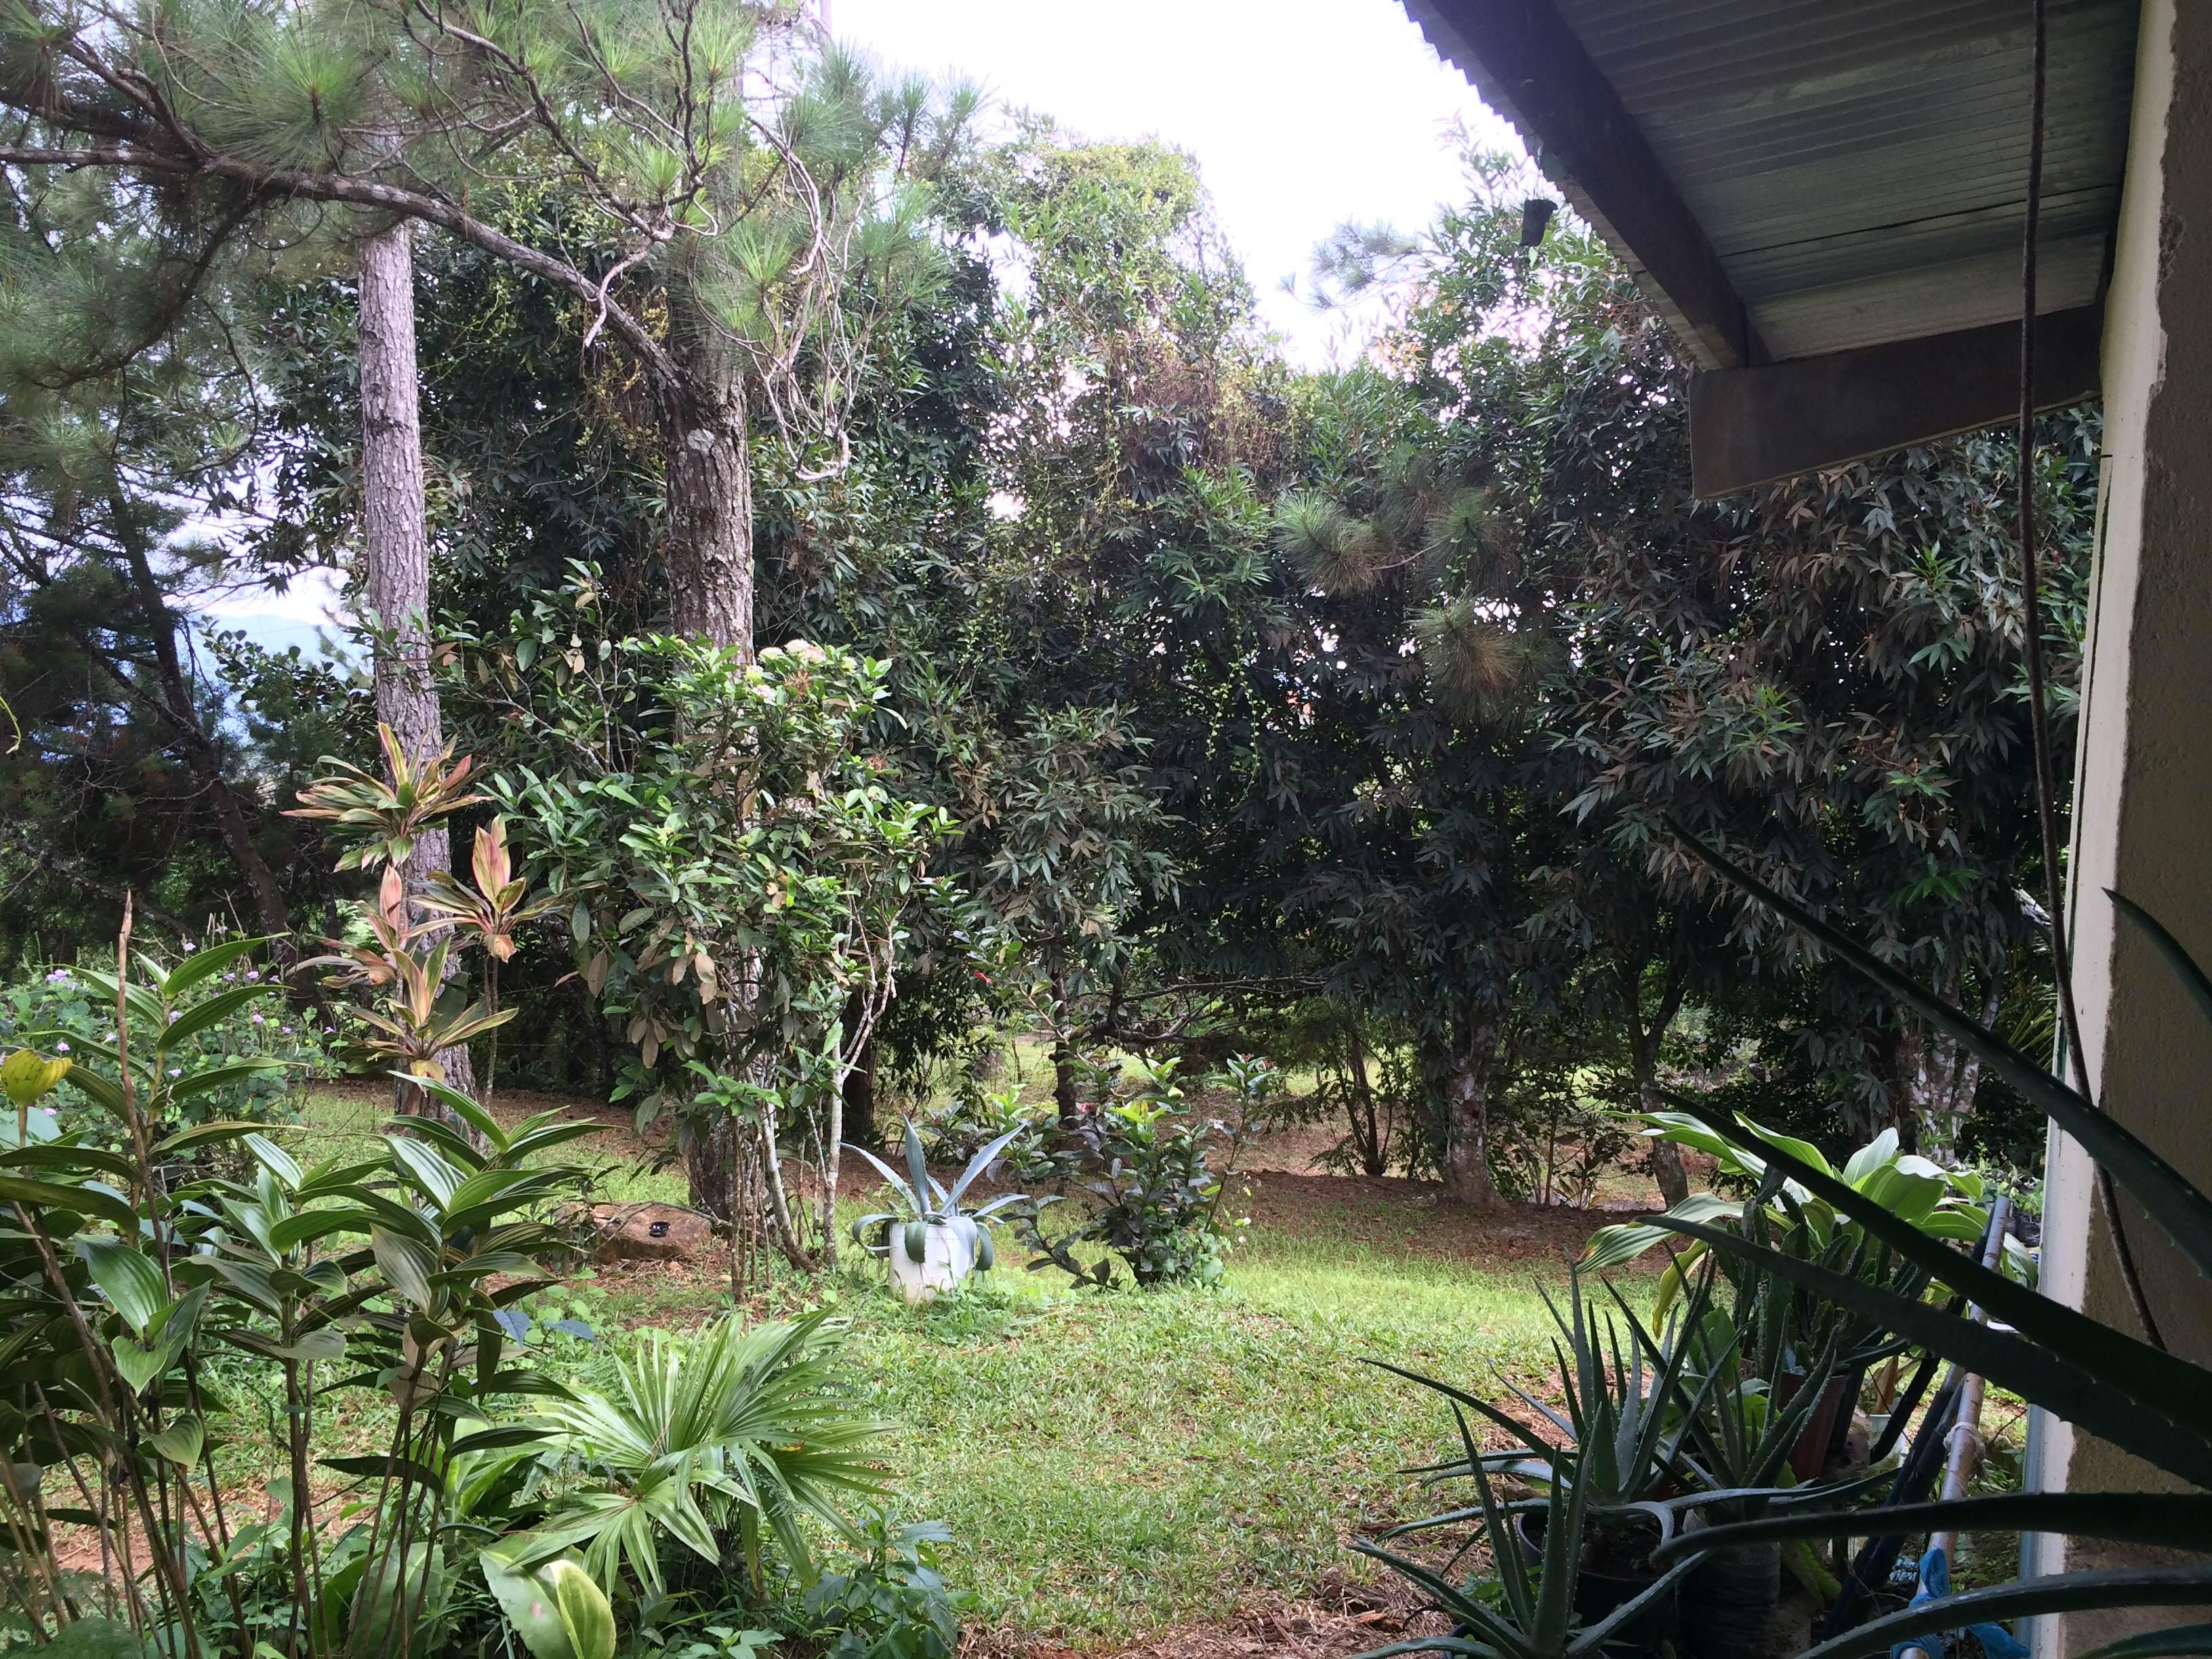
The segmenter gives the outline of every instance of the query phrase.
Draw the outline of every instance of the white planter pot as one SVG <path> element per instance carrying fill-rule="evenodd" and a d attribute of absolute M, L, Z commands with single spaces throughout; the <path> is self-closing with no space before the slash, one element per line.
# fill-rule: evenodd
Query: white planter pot
<path fill-rule="evenodd" d="M 973 1272 L 976 1259 L 976 1223 L 963 1216 L 951 1221 L 927 1225 L 924 1259 L 917 1263 L 906 1252 L 906 1225 L 896 1223 L 890 1228 L 887 1262 L 892 1285 L 909 1304 L 926 1304 L 945 1291 L 955 1288 Z"/>

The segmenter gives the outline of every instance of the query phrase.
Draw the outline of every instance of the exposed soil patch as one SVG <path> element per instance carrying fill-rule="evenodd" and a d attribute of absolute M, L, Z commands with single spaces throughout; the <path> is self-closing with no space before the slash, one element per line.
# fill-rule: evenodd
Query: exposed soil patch
<path fill-rule="evenodd" d="M 1394 1581 L 1366 1585 L 1333 1577 L 1312 1596 L 1246 1609 L 1218 1624 L 1181 1626 L 1158 1633 L 1137 1644 L 1112 1649 L 1112 1659 L 1242 1659 L 1261 1653 L 1285 1659 L 1340 1659 L 1416 1635 L 1443 1632 L 1447 1621 L 1423 1609 L 1406 1587 Z M 978 1630 L 971 1633 L 960 1650 L 964 1659 L 1100 1659 L 1101 1650 L 1073 1649 L 1044 1638 L 1027 1638 L 1001 1631 Z"/>
<path fill-rule="evenodd" d="M 1443 1202 L 1437 1184 L 1397 1177 L 1376 1178 L 1258 1170 L 1236 1177 L 1238 1192 L 1255 1223 L 1300 1237 L 1327 1237 L 1364 1245 L 1378 1252 L 1456 1261 L 1488 1262 L 1559 1261 L 1579 1256 L 1590 1236 L 1600 1228 L 1660 1207 L 1657 1195 L 1619 1209 L 1581 1209 L 1511 1202 L 1490 1209 L 1467 1208 Z"/>

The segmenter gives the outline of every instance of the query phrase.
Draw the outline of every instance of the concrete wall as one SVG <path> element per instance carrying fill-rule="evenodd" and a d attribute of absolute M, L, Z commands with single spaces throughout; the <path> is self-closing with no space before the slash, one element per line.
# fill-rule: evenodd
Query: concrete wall
<path fill-rule="evenodd" d="M 2201 961 L 2212 965 L 2212 2 L 2144 0 L 2129 161 L 2104 337 L 2106 520 L 2088 649 L 2070 892 L 2077 991 L 2097 1098 L 2194 1179 L 2212 1184 L 2212 1033 L 2150 949 L 2120 927 L 2105 890 L 2118 890 L 2152 910 Z M 2135 1328 L 2087 1161 L 2073 1141 L 2053 1136 L 2044 1260 L 2045 1289 L 2123 1328 Z M 2212 1292 L 2160 1231 L 2124 1198 L 2124 1223 L 2148 1283 L 2154 1313 L 2176 1351 L 2212 1362 Z M 2085 1489 L 2160 1484 L 2156 1473 L 2100 1443 L 2050 1422 L 2039 1456 L 2045 1484 Z M 2040 1634 L 2040 1652 L 2081 1651 L 2095 1635 L 2173 1623 L 2171 1613 L 2128 1625 L 2080 1619 Z M 2147 1559 L 2147 1553 L 2040 1540 L 2043 1571 Z"/>

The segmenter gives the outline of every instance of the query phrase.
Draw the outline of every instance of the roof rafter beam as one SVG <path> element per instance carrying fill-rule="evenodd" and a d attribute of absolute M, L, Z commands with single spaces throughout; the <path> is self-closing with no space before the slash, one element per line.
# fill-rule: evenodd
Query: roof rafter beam
<path fill-rule="evenodd" d="M 1617 93 L 1548 0 L 1406 0 L 1431 44 L 1469 77 L 1486 102 L 1513 122 L 1573 204 L 1615 250 L 1625 252 L 1641 284 L 1705 369 L 1736 369 L 1765 362 L 1769 356 L 1719 258 Z"/>
<path fill-rule="evenodd" d="M 1698 374 L 1689 383 L 1692 486 L 1698 498 L 1708 499 L 2017 418 L 2019 400 L 2020 325 L 2011 322 L 1789 361 L 1771 366 Z M 2061 408 L 2100 395 L 2102 310 L 2093 306 L 2043 314 L 2037 321 L 2037 402 L 2041 409 Z"/>

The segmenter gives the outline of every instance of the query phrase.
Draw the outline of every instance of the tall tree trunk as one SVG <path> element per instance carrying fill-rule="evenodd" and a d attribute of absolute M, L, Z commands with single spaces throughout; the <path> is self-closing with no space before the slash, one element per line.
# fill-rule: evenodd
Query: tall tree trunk
<path fill-rule="evenodd" d="M 876 1042 L 872 1035 L 862 1049 L 843 1086 L 844 1138 L 852 1143 L 872 1147 L 880 1144 L 880 1133 L 877 1120 L 876 1072 L 878 1059 Z"/>
<path fill-rule="evenodd" d="M 736 374 L 703 346 L 684 353 L 684 384 L 661 389 L 658 399 L 665 474 L 666 526 L 661 555 L 670 586 L 670 612 L 672 632 L 739 652 L 743 660 L 752 660 L 753 536 L 748 433 L 742 385 Z M 735 1218 L 735 1127 L 726 1116 L 700 1124 L 685 1161 L 690 1206 L 727 1219 Z"/>
<path fill-rule="evenodd" d="M 1680 1146 L 1672 1141 L 1656 1138 L 1648 1140 L 1648 1167 L 1661 1190 L 1665 1205 L 1671 1207 L 1684 1201 L 1690 1194 L 1689 1180 Z M 1665 1109 L 1664 1103 L 1656 1095 L 1656 1085 L 1648 1077 L 1637 1079 L 1639 1109 L 1648 1114 Z"/>
<path fill-rule="evenodd" d="M 379 721 L 392 730 L 404 752 L 418 760 L 437 755 L 444 743 L 437 691 L 430 672 L 428 545 L 420 429 L 410 228 L 404 220 L 362 240 L 357 248 L 359 380 L 362 416 L 362 537 L 368 602 L 380 635 L 374 665 L 374 703 Z M 450 836 L 441 825 L 417 839 L 404 872 L 410 900 L 425 890 L 430 872 L 451 870 Z M 465 1047 L 440 1052 L 447 1084 L 474 1097 L 477 1089 Z"/>
<path fill-rule="evenodd" d="M 1357 1011 L 1347 1011 L 1344 1022 L 1347 1047 L 1347 1111 L 1353 1145 L 1360 1158 L 1363 1173 L 1374 1179 L 1387 1175 L 1389 1129 L 1375 1097 L 1368 1069 L 1365 1046 Z"/>
<path fill-rule="evenodd" d="M 1664 1109 L 1664 1103 L 1656 1095 L 1656 1076 L 1660 1033 L 1644 1034 L 1640 1010 L 1631 1009 L 1629 1042 L 1632 1077 L 1636 1086 L 1638 1110 L 1647 1115 Z M 1680 1203 L 1689 1195 L 1689 1182 L 1680 1146 L 1671 1141 L 1656 1137 L 1647 1140 L 1647 1167 L 1660 1188 L 1665 1206 L 1670 1207 Z"/>
<path fill-rule="evenodd" d="M 1070 1017 L 1065 968 L 1055 958 L 1048 972 L 1054 1028 L 1051 1060 L 1054 1069 L 1054 1094 L 1058 1121 L 1064 1128 L 1073 1128 L 1081 1118 L 1075 1055 L 1068 1030 Z"/>
<path fill-rule="evenodd" d="M 662 556 L 670 585 L 671 620 L 673 632 L 740 651 L 746 661 L 752 659 L 753 544 L 748 427 L 742 386 L 733 373 L 701 354 L 691 354 L 684 386 L 662 390 L 659 413 L 665 468 L 666 523 Z"/>
<path fill-rule="evenodd" d="M 1469 1016 L 1463 1024 L 1447 1079 L 1445 1137 L 1443 1163 L 1443 1197 L 1450 1203 L 1482 1207 L 1496 1206 L 1500 1198 L 1488 1163 L 1487 1119 L 1490 1085 L 1495 1068 L 1502 1023 L 1495 1013 L 1486 1011 Z"/>
<path fill-rule="evenodd" d="M 735 1181 L 736 1122 L 726 1112 L 708 1117 L 695 1115 L 692 1136 L 684 1149 L 688 1206 L 726 1224 L 737 1225 Z"/>

